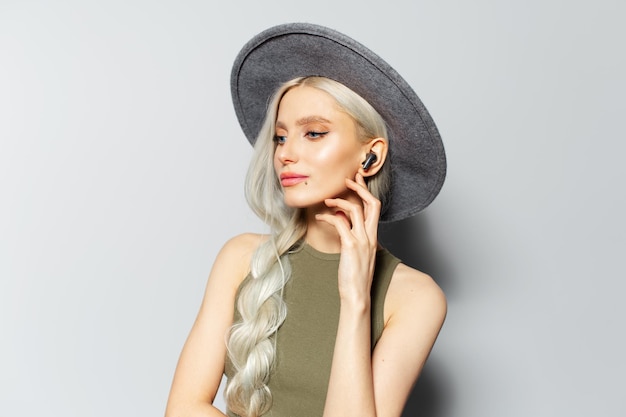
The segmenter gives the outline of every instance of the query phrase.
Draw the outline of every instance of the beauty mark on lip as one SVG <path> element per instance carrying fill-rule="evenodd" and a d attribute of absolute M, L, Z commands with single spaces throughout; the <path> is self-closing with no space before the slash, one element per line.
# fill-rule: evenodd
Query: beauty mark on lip
<path fill-rule="evenodd" d="M 295 185 L 304 181 L 308 178 L 308 176 L 300 174 L 287 172 L 288 173 L 281 173 L 280 176 L 280 181 L 282 186 L 285 187 L 291 186 Z"/>

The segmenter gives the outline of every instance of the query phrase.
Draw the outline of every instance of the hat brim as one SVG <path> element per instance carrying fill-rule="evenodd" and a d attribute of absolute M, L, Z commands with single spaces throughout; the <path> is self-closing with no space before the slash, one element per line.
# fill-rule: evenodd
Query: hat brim
<path fill-rule="evenodd" d="M 404 79 L 380 57 L 361 44 L 337 31 L 322 26 L 306 23 L 291 23 L 273 27 L 258 34 L 245 45 L 236 58 L 231 72 L 231 92 L 236 113 L 240 124 L 249 142 L 254 144 L 266 114 L 269 99 L 284 82 L 302 76 L 323 76 L 342 83 L 360 95 L 376 109 L 386 122 L 388 130 L 392 173 L 392 180 L 388 205 L 381 217 L 381 221 L 397 221 L 413 215 L 428 206 L 440 191 L 446 175 L 446 159 L 442 141 L 433 120 L 417 95 Z"/>

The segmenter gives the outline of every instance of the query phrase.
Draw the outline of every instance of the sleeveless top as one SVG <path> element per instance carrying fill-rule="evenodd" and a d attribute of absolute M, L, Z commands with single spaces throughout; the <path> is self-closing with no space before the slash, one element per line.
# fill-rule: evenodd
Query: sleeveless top
<path fill-rule="evenodd" d="M 332 254 L 320 252 L 305 243 L 301 249 L 288 255 L 292 271 L 291 276 L 284 289 L 283 296 L 287 306 L 287 317 L 276 334 L 276 365 L 268 384 L 272 394 L 272 406 L 270 411 L 263 416 L 271 417 L 318 417 L 323 414 L 332 361 L 339 318 L 340 303 L 338 289 L 338 270 L 340 254 Z M 400 260 L 385 249 L 377 250 L 375 269 L 371 293 L 371 344 L 373 349 L 382 333 L 384 325 L 384 300 L 393 273 Z M 225 362 L 225 374 L 229 379 L 233 374 L 232 365 L 227 355 Z M 235 307 L 234 323 L 238 322 L 241 318 Z M 250 273 L 242 283 L 252 279 Z M 228 416 L 237 417 L 234 413 L 227 411 Z"/>

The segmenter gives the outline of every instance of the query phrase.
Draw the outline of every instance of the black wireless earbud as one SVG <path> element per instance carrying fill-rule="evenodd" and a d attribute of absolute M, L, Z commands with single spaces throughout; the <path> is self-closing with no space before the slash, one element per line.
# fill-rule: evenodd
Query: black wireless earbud
<path fill-rule="evenodd" d="M 369 153 L 368 153 L 365 160 L 362 164 L 362 168 L 366 171 L 370 168 L 372 164 L 376 162 L 377 158 L 376 154 L 371 152 Z"/>

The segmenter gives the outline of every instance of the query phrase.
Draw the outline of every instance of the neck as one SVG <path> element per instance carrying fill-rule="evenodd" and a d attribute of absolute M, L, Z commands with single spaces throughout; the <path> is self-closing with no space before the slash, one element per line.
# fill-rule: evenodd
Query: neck
<path fill-rule="evenodd" d="M 339 235 L 335 227 L 327 223 L 315 219 L 315 214 L 308 210 L 307 215 L 307 232 L 305 236 L 305 239 L 307 243 L 319 251 L 327 253 L 340 253 L 341 245 Z"/>

